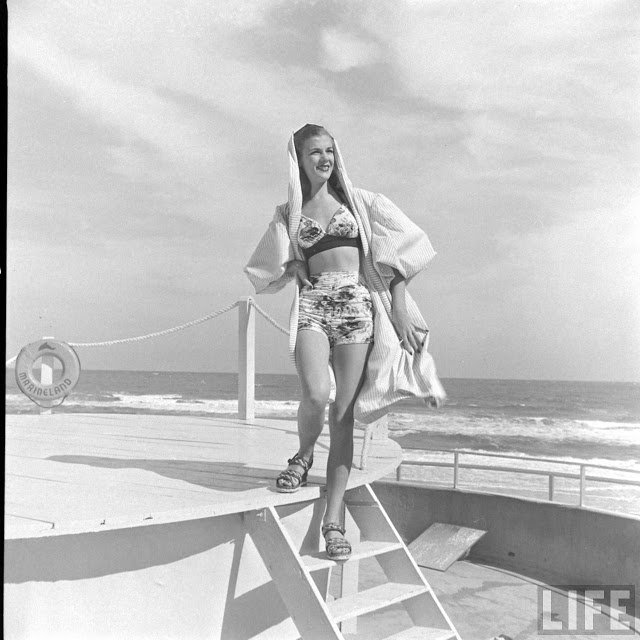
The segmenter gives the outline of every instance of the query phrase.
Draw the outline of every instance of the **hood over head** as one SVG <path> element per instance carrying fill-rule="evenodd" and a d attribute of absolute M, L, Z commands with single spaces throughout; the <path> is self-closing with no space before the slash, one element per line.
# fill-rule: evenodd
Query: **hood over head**
<path fill-rule="evenodd" d="M 342 195 L 353 212 L 357 214 L 356 218 L 360 228 L 363 249 L 366 255 L 369 249 L 370 230 L 365 212 L 361 210 L 361 206 L 356 197 L 353 186 L 346 171 L 343 158 L 336 138 L 322 125 L 308 123 L 291 134 L 288 145 L 289 172 L 288 197 L 289 230 L 294 246 L 294 252 L 298 259 L 304 259 L 295 241 L 299 224 L 303 200 L 303 193 L 301 179 L 301 173 L 302 169 L 299 163 L 296 145 L 296 136 L 308 128 L 316 130 L 310 135 L 316 135 L 322 131 L 329 135 L 333 139 L 334 155 L 334 169 L 328 182 Z"/>

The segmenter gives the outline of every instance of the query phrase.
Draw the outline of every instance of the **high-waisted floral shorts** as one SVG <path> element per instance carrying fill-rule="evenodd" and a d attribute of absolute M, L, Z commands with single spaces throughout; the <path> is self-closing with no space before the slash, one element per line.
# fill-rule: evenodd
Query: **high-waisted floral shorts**
<path fill-rule="evenodd" d="M 360 344 L 373 342 L 373 307 L 370 293 L 359 273 L 350 271 L 330 271 L 308 276 L 313 286 L 305 285 L 300 292 L 298 330 L 309 329 L 324 333 L 328 338 L 330 347 L 340 344 Z"/>

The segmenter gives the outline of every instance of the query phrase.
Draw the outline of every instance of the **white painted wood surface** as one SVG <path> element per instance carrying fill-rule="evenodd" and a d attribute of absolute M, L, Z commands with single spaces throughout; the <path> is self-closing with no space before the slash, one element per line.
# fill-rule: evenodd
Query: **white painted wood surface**
<path fill-rule="evenodd" d="M 401 544 L 397 542 L 382 542 L 366 540 L 364 541 L 352 544 L 353 549 L 350 560 L 353 564 L 356 560 L 360 560 L 403 548 Z M 311 571 L 315 571 L 334 566 L 339 563 L 328 558 L 325 551 L 323 550 L 318 552 L 302 556 L 305 566 Z"/>
<path fill-rule="evenodd" d="M 239 416 L 242 420 L 253 421 L 255 416 L 255 311 L 251 297 L 242 297 L 238 303 L 238 410 Z"/>
<path fill-rule="evenodd" d="M 272 506 L 256 512 L 245 514 L 244 519 L 252 539 L 261 555 L 288 610 L 302 637 L 306 640 L 341 640 L 341 635 L 337 626 L 331 618 L 324 599 L 326 595 L 320 592 L 301 559 L 296 547 Z"/>
<path fill-rule="evenodd" d="M 330 603 L 329 608 L 333 617 L 337 621 L 343 621 L 402 601 L 427 591 L 427 587 L 421 584 L 409 584 L 389 582 L 336 600 Z"/>
<path fill-rule="evenodd" d="M 10 415 L 6 417 L 5 478 L 5 537 L 16 538 L 113 529 L 208 517 L 319 498 L 324 483 L 329 440 L 325 432 L 317 443 L 314 466 L 309 475 L 309 485 L 293 495 L 274 491 L 275 478 L 298 447 L 296 422 L 286 420 L 256 419 L 249 425 L 235 417 L 229 419 L 154 415 L 94 414 L 54 414 L 49 416 L 29 415 Z M 401 461 L 401 448 L 391 440 L 373 441 L 367 470 L 352 470 L 349 487 L 360 486 L 393 472 Z M 356 432 L 356 452 L 362 439 L 362 432 Z"/>
<path fill-rule="evenodd" d="M 412 627 L 414 628 L 407 629 L 386 638 L 385 640 L 455 640 L 455 635 L 451 631 L 426 627 Z"/>
<path fill-rule="evenodd" d="M 482 530 L 445 523 L 438 522 L 433 524 L 412 542 L 408 547 L 419 566 L 441 571 L 445 571 L 456 561 L 464 556 L 476 542 L 480 540 L 487 532 Z"/>
<path fill-rule="evenodd" d="M 370 486 L 360 486 L 348 491 L 345 496 L 345 504 L 356 522 L 364 540 L 396 540 L 400 545 L 400 549 L 377 556 L 377 560 L 390 584 L 403 584 L 409 587 L 422 585 L 424 591 L 412 596 L 402 597 L 404 606 L 415 626 L 431 629 L 451 630 L 454 637 L 460 640 L 450 620 L 418 566 L 399 536 L 398 532 Z"/>

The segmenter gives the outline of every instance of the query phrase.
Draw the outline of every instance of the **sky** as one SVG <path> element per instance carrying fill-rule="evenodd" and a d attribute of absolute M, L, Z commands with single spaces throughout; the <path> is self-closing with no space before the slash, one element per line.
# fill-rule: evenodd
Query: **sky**
<path fill-rule="evenodd" d="M 606 1 L 396 0 L 285 1 L 275 0 L 103 0 L 44 2 L 9 0 L 8 81 L 7 358 L 44 335 L 75 343 L 139 336 L 203 316 L 254 292 L 242 270 L 279 204 L 287 200 L 287 142 L 291 132 L 307 122 L 324 124 L 338 141 L 353 184 L 386 195 L 426 231 L 438 255 L 409 287 L 431 329 L 430 348 L 442 377 L 458 377 L 640 381 L 640 4 L 635 0 Z M 237 366 L 237 310 L 172 336 L 122 346 L 78 349 L 84 369 L 235 371 Z M 257 317 L 257 372 L 292 373 L 285 336 Z M 278 294 L 257 296 L 258 304 L 286 326 L 293 293 L 290 286 Z"/>

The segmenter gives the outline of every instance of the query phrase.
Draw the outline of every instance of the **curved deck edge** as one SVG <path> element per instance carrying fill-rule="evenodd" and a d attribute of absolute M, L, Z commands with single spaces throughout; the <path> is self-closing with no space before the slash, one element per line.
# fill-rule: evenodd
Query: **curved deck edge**
<path fill-rule="evenodd" d="M 101 532 L 213 518 L 271 506 L 277 506 L 314 500 L 323 496 L 328 440 L 326 432 L 319 440 L 314 468 L 309 476 L 309 485 L 292 494 L 277 493 L 272 485 L 286 454 L 298 447 L 295 422 L 259 418 L 250 423 L 236 419 L 118 414 L 56 414 L 48 416 L 9 416 L 6 432 L 10 479 L 5 493 L 5 540 L 15 540 Z M 355 431 L 354 464 L 347 488 L 368 484 L 394 471 L 402 460 L 402 447 L 388 439 L 371 441 L 367 466 L 364 470 L 357 468 L 364 432 Z M 217 475 L 223 479 L 219 484 L 209 479 Z M 183 499 L 187 506 L 175 508 Z"/>

